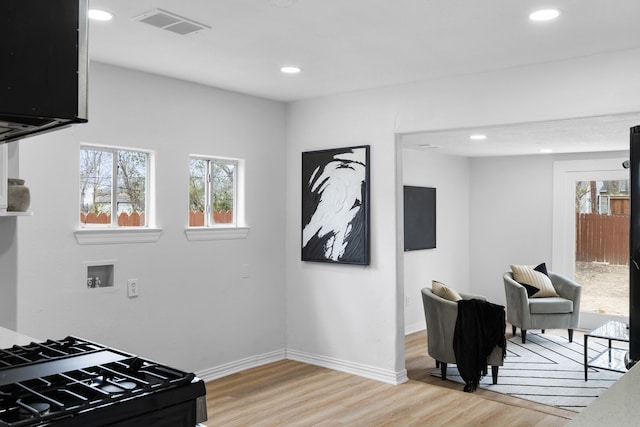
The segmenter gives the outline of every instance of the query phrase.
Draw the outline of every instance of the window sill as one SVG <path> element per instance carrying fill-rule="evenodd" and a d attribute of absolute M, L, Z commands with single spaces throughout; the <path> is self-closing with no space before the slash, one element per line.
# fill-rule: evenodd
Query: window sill
<path fill-rule="evenodd" d="M 82 245 L 87 244 L 110 244 L 133 243 L 154 243 L 158 241 L 162 233 L 162 229 L 154 228 L 96 228 L 94 229 L 88 228 L 79 229 L 74 232 L 77 242 Z"/>
<path fill-rule="evenodd" d="M 185 234 L 188 241 L 202 241 L 225 240 L 234 240 L 245 239 L 250 231 L 250 227 L 192 227 L 185 230 Z"/>

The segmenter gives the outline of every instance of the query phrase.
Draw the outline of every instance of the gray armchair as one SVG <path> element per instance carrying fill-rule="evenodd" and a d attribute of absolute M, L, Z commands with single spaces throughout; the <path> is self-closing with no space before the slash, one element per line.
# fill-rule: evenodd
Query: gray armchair
<path fill-rule="evenodd" d="M 442 379 L 446 379 L 446 372 L 447 364 L 456 364 L 456 359 L 453 344 L 453 339 L 457 316 L 458 306 L 457 302 L 450 301 L 442 298 L 434 294 L 431 288 L 424 288 L 421 290 L 425 315 L 427 329 L 428 353 L 436 362 L 436 367 L 440 367 Z M 498 372 L 499 366 L 503 366 L 502 348 L 496 346 L 490 355 L 487 360 L 487 364 L 492 366 L 492 376 L 493 384 L 497 384 Z M 474 295 L 459 293 L 463 299 L 477 299 L 486 301 L 485 297 Z"/>
<path fill-rule="evenodd" d="M 506 272 L 503 276 L 506 299 L 506 306 L 507 320 L 512 326 L 512 333 L 516 335 L 516 328 L 521 328 L 522 343 L 526 343 L 526 331 L 530 329 L 541 329 L 543 333 L 547 329 L 568 329 L 569 342 L 573 341 L 573 330 L 579 326 L 581 286 L 575 282 L 559 274 L 548 272 L 549 277 L 559 297 L 539 298 L 529 298 L 524 286 L 515 281 L 511 272 Z"/>

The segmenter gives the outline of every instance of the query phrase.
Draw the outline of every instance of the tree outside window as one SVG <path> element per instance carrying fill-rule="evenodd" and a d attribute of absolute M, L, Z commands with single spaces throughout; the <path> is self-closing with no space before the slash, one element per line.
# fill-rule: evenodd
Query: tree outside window
<path fill-rule="evenodd" d="M 225 159 L 207 158 L 201 158 L 191 157 L 190 162 L 189 195 L 189 227 L 197 227 L 236 224 L 235 210 L 236 198 L 237 166 L 237 161 Z"/>
<path fill-rule="evenodd" d="M 146 226 L 146 221 L 149 153 L 144 152 L 101 147 L 81 147 L 80 154 L 80 217 L 82 225 L 99 224 L 107 226 Z"/>

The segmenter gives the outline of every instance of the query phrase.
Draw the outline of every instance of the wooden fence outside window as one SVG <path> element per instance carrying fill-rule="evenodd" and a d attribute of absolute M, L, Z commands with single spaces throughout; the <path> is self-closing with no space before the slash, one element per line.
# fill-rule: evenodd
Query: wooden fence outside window
<path fill-rule="evenodd" d="M 119 214 L 118 219 L 118 226 L 145 226 L 145 216 L 144 212 L 140 213 L 134 212 L 130 214 L 124 213 Z M 111 224 L 111 214 L 102 213 L 98 214 L 92 213 L 87 214 L 81 213 L 80 216 L 80 220 L 82 224 Z M 214 220 L 216 224 L 229 224 L 233 222 L 233 210 L 226 210 L 224 211 L 214 211 Z M 204 212 L 200 211 L 189 211 L 189 226 L 195 227 L 200 226 L 204 226 Z"/>
<path fill-rule="evenodd" d="M 629 257 L 629 215 L 576 214 L 576 261 L 596 262 L 600 262 L 618 265 L 628 265 Z"/>

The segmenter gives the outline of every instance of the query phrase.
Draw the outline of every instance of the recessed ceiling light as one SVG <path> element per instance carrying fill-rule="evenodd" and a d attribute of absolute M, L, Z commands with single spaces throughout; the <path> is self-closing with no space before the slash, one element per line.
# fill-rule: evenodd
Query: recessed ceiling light
<path fill-rule="evenodd" d="M 484 140 L 488 137 L 486 135 L 482 134 L 474 134 L 469 136 L 469 138 L 472 140 Z"/>
<path fill-rule="evenodd" d="M 551 149 L 547 149 L 549 148 L 544 149 L 544 148 L 539 150 L 540 153 L 551 153 L 554 151 Z"/>
<path fill-rule="evenodd" d="M 303 70 L 299 67 L 295 66 L 285 66 L 280 68 L 280 71 L 286 74 L 296 74 L 301 72 Z"/>
<path fill-rule="evenodd" d="M 533 21 L 547 21 L 552 20 L 556 18 L 560 15 L 560 11 L 555 9 L 543 9 L 532 12 L 529 16 L 529 19 Z"/>
<path fill-rule="evenodd" d="M 95 9 L 90 9 L 88 12 L 88 17 L 93 20 L 102 21 L 108 21 L 112 19 L 113 15 L 109 12 L 103 10 Z"/>

